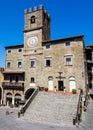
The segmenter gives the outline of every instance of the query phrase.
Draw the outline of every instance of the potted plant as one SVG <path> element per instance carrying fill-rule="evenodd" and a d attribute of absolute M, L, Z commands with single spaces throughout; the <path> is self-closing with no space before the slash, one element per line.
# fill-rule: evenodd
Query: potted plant
<path fill-rule="evenodd" d="M 48 87 L 45 87 L 45 91 L 48 91 Z"/>
<path fill-rule="evenodd" d="M 76 89 L 72 89 L 72 93 L 75 94 L 76 94 L 77 90 Z"/>

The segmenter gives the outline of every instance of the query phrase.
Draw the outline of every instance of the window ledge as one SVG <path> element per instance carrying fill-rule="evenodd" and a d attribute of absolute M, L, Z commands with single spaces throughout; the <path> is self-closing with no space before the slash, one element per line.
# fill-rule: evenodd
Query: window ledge
<path fill-rule="evenodd" d="M 44 66 L 47 67 L 53 67 L 51 66 Z"/>
<path fill-rule="evenodd" d="M 69 65 L 65 64 L 65 66 L 74 66 L 71 64 L 67 64 Z"/>

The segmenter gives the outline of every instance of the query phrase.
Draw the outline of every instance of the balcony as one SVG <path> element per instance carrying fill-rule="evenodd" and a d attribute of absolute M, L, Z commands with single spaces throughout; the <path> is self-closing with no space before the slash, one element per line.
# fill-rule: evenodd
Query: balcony
<path fill-rule="evenodd" d="M 22 82 L 23 83 L 17 82 L 13 83 L 15 82 L 3 82 L 2 87 L 3 85 L 3 89 L 11 90 L 15 90 L 24 91 L 24 83 Z"/>

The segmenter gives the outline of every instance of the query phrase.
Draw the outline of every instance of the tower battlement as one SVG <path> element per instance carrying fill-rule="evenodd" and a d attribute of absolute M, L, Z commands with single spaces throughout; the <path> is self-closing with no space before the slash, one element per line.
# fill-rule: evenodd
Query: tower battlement
<path fill-rule="evenodd" d="M 32 8 L 26 9 L 24 10 L 24 14 L 31 13 L 35 11 L 44 10 L 44 6 L 42 5 L 41 4 L 38 8 L 38 6 L 34 6 L 32 10 Z"/>
<path fill-rule="evenodd" d="M 40 7 L 36 6 L 32 7 L 34 8 L 25 9 L 24 11 L 24 15 L 25 15 L 36 12 L 37 11 L 43 10 L 47 17 L 50 18 L 50 13 L 49 15 L 45 9 L 44 11 L 44 6 L 42 5 L 38 6 Z"/>
<path fill-rule="evenodd" d="M 50 16 L 44 8 L 44 6 L 42 5 L 38 6 L 34 6 L 33 8 L 25 9 L 24 12 L 24 28 L 23 32 L 28 32 L 33 30 L 42 29 L 43 34 L 41 39 L 43 39 L 40 41 L 44 40 L 42 41 L 47 40 L 51 39 L 50 38 Z"/>

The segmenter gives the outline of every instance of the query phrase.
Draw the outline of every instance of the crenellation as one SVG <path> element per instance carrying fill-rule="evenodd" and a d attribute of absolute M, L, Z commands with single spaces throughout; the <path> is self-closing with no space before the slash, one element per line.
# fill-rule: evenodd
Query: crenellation
<path fill-rule="evenodd" d="M 28 12 L 28 10 L 26 8 L 24 11 L 24 14 L 27 14 Z"/>
<path fill-rule="evenodd" d="M 44 12 L 45 13 L 47 14 L 47 11 L 45 9 Z"/>
<path fill-rule="evenodd" d="M 36 6 L 34 6 L 34 11 L 37 11 L 38 9 L 38 7 Z"/>
<path fill-rule="evenodd" d="M 33 12 L 32 11 L 32 8 L 29 8 L 29 13 Z"/>
<path fill-rule="evenodd" d="M 40 4 L 39 9 L 44 9 L 44 7 L 45 6 L 41 5 Z"/>
<path fill-rule="evenodd" d="M 50 18 L 50 14 L 48 14 L 48 18 Z"/>

